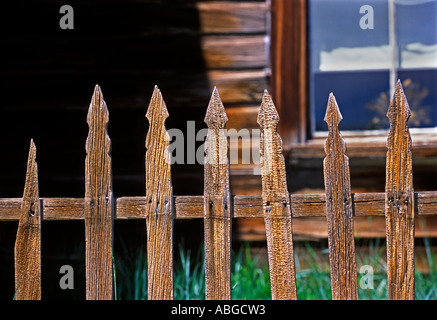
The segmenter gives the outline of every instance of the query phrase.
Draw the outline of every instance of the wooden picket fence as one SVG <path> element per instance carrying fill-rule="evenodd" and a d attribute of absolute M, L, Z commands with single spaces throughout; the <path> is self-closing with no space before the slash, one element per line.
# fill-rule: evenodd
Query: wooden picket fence
<path fill-rule="evenodd" d="M 173 299 L 173 219 L 204 218 L 206 299 L 231 299 L 230 269 L 231 223 L 234 218 L 263 217 L 265 221 L 272 295 L 273 299 L 297 299 L 293 245 L 292 220 L 299 217 L 320 216 L 327 218 L 332 292 L 333 299 L 358 299 L 353 220 L 355 216 L 385 215 L 387 243 L 387 271 L 389 299 L 414 299 L 414 215 L 437 215 L 437 191 L 415 193 L 413 189 L 411 139 L 407 123 L 410 112 L 400 81 L 386 114 L 391 122 L 387 141 L 386 176 L 386 193 L 351 193 L 348 158 L 345 154 L 345 144 L 338 127 L 342 118 L 334 96 L 330 94 L 325 118 L 329 131 L 325 146 L 324 172 L 326 193 L 308 195 L 288 194 L 281 138 L 276 130 L 279 118 L 269 92 L 264 92 L 258 118 L 261 129 L 261 155 L 262 195 L 231 195 L 229 185 L 229 172 L 227 140 L 223 130 L 227 121 L 225 110 L 216 89 L 214 89 L 205 117 L 209 132 L 205 142 L 204 194 L 197 196 L 173 196 L 165 120 L 169 115 L 159 88 L 155 87 L 146 116 L 150 124 L 146 140 L 146 181 L 145 196 L 115 198 L 112 192 L 112 179 L 110 149 L 111 143 L 107 133 L 108 111 L 99 86 L 95 87 L 87 117 L 89 132 L 86 143 L 85 198 L 39 198 L 35 143 L 31 140 L 23 198 L 0 199 L 0 220 L 19 220 L 15 249 L 15 299 L 41 299 L 41 220 L 85 220 L 86 299 L 113 299 L 113 271 L 112 248 L 114 219 L 145 219 L 147 228 L 148 299 Z"/>

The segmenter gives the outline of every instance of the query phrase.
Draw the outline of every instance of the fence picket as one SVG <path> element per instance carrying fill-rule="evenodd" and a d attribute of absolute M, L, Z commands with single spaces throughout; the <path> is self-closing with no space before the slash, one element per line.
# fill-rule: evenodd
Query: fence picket
<path fill-rule="evenodd" d="M 113 219 L 114 214 L 113 205 L 111 161 L 110 155 L 111 142 L 107 132 L 107 126 L 109 119 L 109 113 L 100 88 L 96 85 L 91 101 L 87 117 L 87 122 L 89 126 L 89 131 L 86 143 L 85 178 L 85 232 L 86 246 L 85 250 L 86 260 L 86 299 L 91 300 L 109 300 L 113 298 L 113 253 L 112 249 Z"/>
<path fill-rule="evenodd" d="M 147 112 L 146 117 L 149 121 L 149 130 L 146 137 L 146 146 L 147 150 L 145 159 L 146 171 L 146 216 L 147 238 L 148 273 L 148 300 L 173 300 L 173 200 L 171 179 L 170 156 L 168 149 L 169 143 L 169 138 L 164 124 L 169 115 L 160 90 L 155 86 Z"/>
<path fill-rule="evenodd" d="M 265 91 L 263 97 L 257 121 L 261 128 L 261 144 L 260 148 L 261 156 L 262 190 L 263 206 L 267 240 L 269 265 L 272 295 L 272 299 L 297 299 L 293 250 L 292 223 L 289 194 L 287 188 L 285 165 L 284 158 L 282 154 L 282 141 L 276 130 L 279 119 L 278 114 L 269 93 Z"/>
<path fill-rule="evenodd" d="M 332 298 L 335 300 L 358 300 L 357 275 L 355 253 L 353 216 L 350 179 L 349 160 L 345 153 L 346 146 L 338 127 L 342 117 L 335 98 L 332 92 L 329 97 L 325 118 L 324 120 L 328 125 L 329 134 L 325 144 L 325 150 L 326 156 L 323 163 L 324 167 L 324 179 L 326 195 L 326 214 L 328 225 L 328 232 Z"/>
<path fill-rule="evenodd" d="M 21 207 L 21 211 L 17 233 L 15 247 L 15 292 L 14 299 L 19 300 L 41 300 L 41 215 L 38 185 L 38 176 L 36 159 L 36 148 L 33 140 L 31 140 L 27 166 L 26 180 Z"/>
<path fill-rule="evenodd" d="M 226 300 L 231 298 L 230 268 L 231 220 L 231 201 L 229 185 L 229 166 L 227 154 L 228 150 L 227 145 L 227 139 L 223 129 L 228 119 L 223 105 L 216 88 L 214 88 L 204 120 L 208 127 L 208 134 L 205 140 L 204 189 L 204 226 L 205 248 L 205 297 L 209 300 Z"/>
<path fill-rule="evenodd" d="M 387 113 L 390 123 L 390 129 L 387 141 L 386 175 L 385 200 L 385 208 L 387 243 L 387 265 L 388 297 L 393 300 L 404 299 L 414 299 L 415 292 L 414 283 L 415 270 L 414 261 L 414 192 L 413 188 L 411 138 L 407 122 L 411 112 L 400 81 L 398 80 L 394 95 Z"/>

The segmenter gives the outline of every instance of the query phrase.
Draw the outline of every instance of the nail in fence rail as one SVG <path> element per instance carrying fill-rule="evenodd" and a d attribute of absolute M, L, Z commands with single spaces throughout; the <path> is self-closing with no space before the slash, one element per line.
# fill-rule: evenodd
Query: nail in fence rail
<path fill-rule="evenodd" d="M 0 221 L 19 221 L 15 247 L 15 299 L 41 299 L 41 220 L 84 220 L 86 243 L 86 299 L 113 299 L 113 271 L 112 232 L 114 219 L 147 219 L 149 299 L 173 299 L 173 219 L 203 218 L 205 227 L 206 299 L 230 299 L 230 264 L 231 218 L 257 217 L 265 219 L 272 292 L 272 299 L 296 299 L 296 291 L 292 231 L 292 218 L 317 216 L 327 218 L 329 229 L 329 243 L 333 299 L 357 299 L 356 284 L 356 269 L 353 232 L 353 216 L 386 216 L 386 223 L 389 299 L 414 299 L 414 215 L 437 215 L 437 190 L 414 193 L 412 181 L 411 139 L 407 124 L 410 111 L 400 81 L 387 114 L 390 121 L 390 130 L 387 142 L 386 193 L 351 193 L 348 162 L 344 142 L 338 129 L 341 116 L 333 95 L 329 99 L 326 118 L 329 134 L 325 147 L 326 157 L 324 161 L 325 194 L 288 194 L 281 138 L 275 130 L 279 119 L 270 95 L 265 91 L 257 120 L 261 127 L 262 195 L 231 195 L 229 188 L 229 169 L 226 138 L 223 131 L 227 118 L 217 90 L 214 89 L 205 118 L 209 131 L 205 144 L 206 152 L 204 196 L 173 196 L 166 138 L 164 123 L 168 115 L 161 93 L 155 88 L 146 116 L 150 123 L 146 141 L 146 196 L 113 198 L 110 150 L 111 144 L 107 132 L 109 114 L 99 86 L 95 87 L 87 118 L 89 130 L 86 146 L 85 198 L 39 198 L 35 143 L 31 140 L 24 193 L 22 198 L 0 199 Z"/>

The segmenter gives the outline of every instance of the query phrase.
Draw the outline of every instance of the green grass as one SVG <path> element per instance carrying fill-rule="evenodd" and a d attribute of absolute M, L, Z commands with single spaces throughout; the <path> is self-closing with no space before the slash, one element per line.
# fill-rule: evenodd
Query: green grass
<path fill-rule="evenodd" d="M 240 249 L 237 253 L 233 253 L 231 278 L 233 299 L 270 299 L 270 280 L 267 266 L 260 266 L 258 258 L 250 255 L 250 247 Z M 202 300 L 205 296 L 205 279 L 203 247 L 194 258 L 190 250 L 185 250 L 183 246 L 179 246 L 179 259 L 175 260 L 174 287 L 174 298 L 177 300 Z M 146 255 L 142 249 L 138 249 L 134 254 L 127 255 L 125 249 L 124 258 L 115 258 L 116 286 L 116 295 L 118 299 L 137 300 L 143 300 L 147 299 L 147 268 Z"/>
<path fill-rule="evenodd" d="M 199 252 L 204 250 L 199 250 L 197 255 L 194 260 L 191 259 L 191 250 L 184 250 L 183 246 L 179 246 L 179 252 L 180 260 L 175 262 L 174 287 L 174 298 L 177 300 L 199 300 L 204 299 L 205 291 L 205 277 L 203 257 Z"/>
<path fill-rule="evenodd" d="M 423 262 L 428 265 L 431 272 L 427 274 L 423 274 L 416 272 L 415 276 L 416 284 L 416 299 L 423 300 L 437 300 L 437 277 L 436 258 L 430 247 L 429 239 L 425 238 L 424 240 L 426 252 L 426 257 L 422 258 L 425 260 Z"/>
<path fill-rule="evenodd" d="M 364 300 L 386 300 L 388 297 L 386 272 L 387 268 L 385 257 L 386 253 L 385 246 L 380 245 L 380 239 L 376 239 L 376 241 L 370 241 L 368 244 L 368 255 L 356 255 L 356 259 L 358 276 L 358 291 L 359 299 Z M 361 269 L 362 266 L 370 266 L 373 270 L 373 288 L 367 289 L 362 289 L 360 284 L 364 281 L 362 278 L 365 273 Z"/>
<path fill-rule="evenodd" d="M 306 242 L 304 245 L 308 253 L 305 261 L 299 260 L 299 255 L 295 255 L 296 273 L 296 278 L 297 296 L 299 300 L 324 300 L 331 299 L 330 274 L 322 269 L 321 265 L 322 265 L 321 257 L 318 256 L 313 248 Z M 322 255 L 328 254 L 326 250 L 321 250 Z M 305 262 L 306 268 L 302 268 L 301 265 Z"/>
<path fill-rule="evenodd" d="M 232 252 L 231 268 L 232 299 L 239 300 L 245 299 L 264 300 L 271 299 L 270 281 L 267 263 L 263 262 L 260 255 L 251 254 L 250 246 L 246 243 L 236 252 Z M 299 254 L 295 254 L 297 295 L 299 300 L 328 300 L 332 298 L 331 291 L 330 275 L 326 265 L 329 260 L 329 254 L 327 249 L 317 250 L 307 243 L 303 243 L 303 248 L 306 252 L 303 261 Z M 358 293 L 361 300 L 376 300 L 387 299 L 387 287 L 385 253 L 385 247 L 377 240 L 368 243 L 368 251 L 364 254 L 356 254 L 357 268 Z M 199 249 L 195 255 L 189 250 L 185 250 L 180 244 L 175 260 L 174 271 L 174 299 L 179 300 L 195 300 L 204 299 L 205 293 L 205 281 L 203 247 Z M 116 288 L 117 299 L 140 300 L 147 299 L 147 268 L 146 255 L 143 250 L 139 250 L 129 255 L 125 253 L 120 257 L 115 256 Z M 415 261 L 422 260 L 431 272 L 423 274 L 416 271 L 416 300 L 437 299 L 437 279 L 436 260 L 428 241 L 425 238 L 425 256 L 417 257 Z M 359 285 L 364 283 L 366 274 L 360 272 L 361 266 L 370 266 L 373 270 L 373 288 L 363 289 Z"/>
<path fill-rule="evenodd" d="M 260 263 L 260 255 L 250 255 L 250 248 L 247 243 L 244 247 L 242 246 L 238 252 L 233 254 L 231 261 L 231 270 L 232 298 L 236 300 L 253 299 L 258 300 L 267 299 L 271 299 L 270 281 L 269 272 L 267 264 Z"/>

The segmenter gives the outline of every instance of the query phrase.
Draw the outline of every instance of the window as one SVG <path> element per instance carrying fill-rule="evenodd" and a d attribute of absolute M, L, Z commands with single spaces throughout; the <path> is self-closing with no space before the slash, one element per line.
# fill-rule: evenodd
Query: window
<path fill-rule="evenodd" d="M 309 122 L 311 132 L 327 131 L 327 126 L 323 119 L 325 114 L 327 99 L 331 91 L 335 95 L 343 116 L 343 120 L 340 125 L 340 130 L 363 130 L 388 129 L 389 125 L 386 112 L 397 79 L 401 79 L 412 113 L 409 122 L 410 127 L 424 128 L 437 127 L 437 0 L 308 0 L 309 84 Z"/>
<path fill-rule="evenodd" d="M 389 125 L 386 115 L 393 88 L 398 77 L 404 84 L 404 88 L 412 113 L 409 123 L 413 146 L 414 182 L 416 190 L 434 190 L 437 179 L 437 92 L 437 0 L 271 0 L 271 93 L 280 117 L 278 126 L 290 171 L 289 192 L 300 192 L 303 188 L 323 189 L 322 160 L 325 156 L 324 147 L 327 134 L 327 124 L 323 121 L 330 91 L 334 93 L 344 118 L 339 127 L 347 145 L 346 153 L 349 158 L 353 190 L 384 191 L 384 183 L 387 131 Z M 364 16 L 373 10 L 373 22 Z M 360 28 L 360 19 L 364 27 Z"/>

